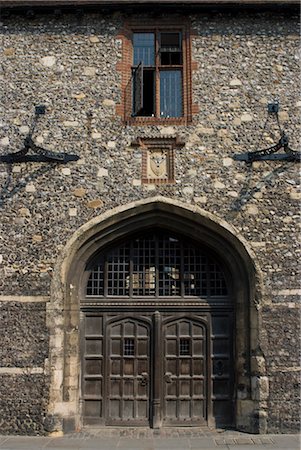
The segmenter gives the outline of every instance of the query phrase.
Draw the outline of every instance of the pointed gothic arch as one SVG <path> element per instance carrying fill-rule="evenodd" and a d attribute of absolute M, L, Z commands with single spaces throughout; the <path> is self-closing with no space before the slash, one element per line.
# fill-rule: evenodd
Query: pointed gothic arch
<path fill-rule="evenodd" d="M 55 429 L 78 429 L 82 427 L 82 400 L 80 394 L 79 378 L 81 370 L 79 344 L 80 310 L 80 302 L 87 282 L 85 270 L 92 257 L 102 249 L 134 233 L 146 231 L 154 227 L 165 229 L 172 233 L 176 233 L 201 244 L 205 244 L 223 263 L 230 275 L 235 307 L 235 427 L 252 432 L 264 431 L 265 415 L 260 402 L 260 380 L 264 373 L 264 366 L 256 364 L 256 358 L 261 357 L 260 332 L 260 317 L 259 313 L 261 289 L 260 271 L 256 265 L 254 256 L 248 245 L 235 229 L 224 221 L 199 208 L 161 197 L 146 199 L 109 211 L 85 224 L 76 231 L 65 247 L 54 272 L 49 318 L 51 338 L 51 347 L 50 364 L 52 368 L 52 378 L 48 413 Z"/>

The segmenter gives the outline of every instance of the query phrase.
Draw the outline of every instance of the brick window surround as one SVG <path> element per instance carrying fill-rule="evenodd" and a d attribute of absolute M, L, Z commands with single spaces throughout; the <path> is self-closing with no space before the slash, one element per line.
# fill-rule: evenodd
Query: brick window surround
<path fill-rule="evenodd" d="M 116 68 L 121 74 L 121 103 L 116 106 L 116 112 L 122 119 L 126 125 L 185 125 L 191 123 L 193 114 L 198 113 L 198 105 L 192 103 L 192 70 L 196 70 L 196 63 L 191 61 L 191 42 L 190 23 L 182 20 L 178 22 L 165 20 L 153 21 L 145 20 L 145 26 L 143 21 L 137 19 L 137 22 L 127 22 L 124 27 L 117 36 L 122 42 L 122 60 L 118 62 Z M 133 56 L 133 48 L 132 41 L 134 32 L 158 32 L 158 30 L 167 32 L 180 31 L 182 35 L 182 53 L 183 57 L 182 86 L 183 115 L 180 117 L 170 117 L 166 118 L 142 116 L 132 116 L 132 78 Z M 159 93 L 159 83 L 156 83 L 155 100 L 158 103 Z"/>

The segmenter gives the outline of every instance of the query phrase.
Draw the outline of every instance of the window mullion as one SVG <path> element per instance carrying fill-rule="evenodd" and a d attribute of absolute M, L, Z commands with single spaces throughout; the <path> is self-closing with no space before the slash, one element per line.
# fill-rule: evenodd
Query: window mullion
<path fill-rule="evenodd" d="M 159 69 L 160 63 L 160 56 L 159 49 L 160 51 L 159 42 L 159 31 L 157 28 L 155 31 L 155 116 L 160 119 L 160 73 Z"/>
<path fill-rule="evenodd" d="M 181 242 L 180 247 L 180 293 L 181 297 L 184 297 L 185 295 L 184 276 L 184 246 L 183 242 Z"/>
<path fill-rule="evenodd" d="M 108 295 L 108 264 L 107 255 L 105 255 L 104 260 L 104 297 L 107 297 Z"/>
<path fill-rule="evenodd" d="M 133 295 L 133 265 L 134 267 L 133 260 L 133 253 L 134 255 L 133 248 L 133 240 L 131 240 L 130 245 L 130 253 L 129 270 L 129 296 L 132 297 Z"/>
<path fill-rule="evenodd" d="M 156 235 L 154 236 L 155 242 L 155 296 L 158 297 L 159 297 L 159 243 L 158 236 Z"/>

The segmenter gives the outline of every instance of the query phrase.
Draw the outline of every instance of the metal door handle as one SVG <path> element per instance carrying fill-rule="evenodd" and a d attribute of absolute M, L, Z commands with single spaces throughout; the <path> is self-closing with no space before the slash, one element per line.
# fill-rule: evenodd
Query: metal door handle
<path fill-rule="evenodd" d="M 142 378 L 141 377 L 140 384 L 142 386 L 146 386 L 148 383 L 148 374 L 145 372 L 144 372 L 140 374 Z"/>
<path fill-rule="evenodd" d="M 173 380 L 171 378 L 172 374 L 169 372 L 167 372 L 164 377 L 166 383 L 172 383 Z"/>

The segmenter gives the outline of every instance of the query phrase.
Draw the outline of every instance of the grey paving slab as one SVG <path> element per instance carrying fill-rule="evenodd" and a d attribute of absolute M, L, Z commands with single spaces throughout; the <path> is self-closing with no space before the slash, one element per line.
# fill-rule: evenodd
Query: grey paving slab
<path fill-rule="evenodd" d="M 190 449 L 190 440 L 185 438 L 167 438 L 163 439 L 158 438 L 154 438 L 154 448 L 157 449 L 179 449 L 183 450 Z"/>
<path fill-rule="evenodd" d="M 60 448 L 65 449 L 66 447 L 70 447 L 74 449 L 88 449 L 86 448 L 94 449 L 98 449 L 102 450 L 107 447 L 111 448 L 111 450 L 116 448 L 119 441 L 119 437 L 117 438 L 104 438 L 98 437 L 85 439 L 85 438 L 78 439 L 74 438 L 67 438 L 54 438 L 45 446 L 45 450 L 49 450 L 49 448 L 54 448 L 58 449 Z"/>
<path fill-rule="evenodd" d="M 191 446 L 190 450 L 228 450 L 228 446 L 221 446 L 217 447 L 212 445 L 208 447 L 198 446 Z"/>
<path fill-rule="evenodd" d="M 99 450 L 116 450 L 117 447 L 113 444 L 109 444 L 101 445 L 103 444 L 99 443 L 98 447 L 92 446 L 94 447 L 89 447 L 89 443 L 83 443 L 85 442 L 80 443 L 76 443 L 74 446 L 70 446 L 70 442 L 65 444 L 67 445 L 64 447 L 51 447 L 53 446 L 47 447 L 47 450 L 59 450 L 57 449 L 62 448 L 65 450 L 70 450 L 68 449 L 77 450 L 95 450 L 96 448 Z"/>
<path fill-rule="evenodd" d="M 11 437 L 11 436 L 4 441 L 0 444 L 0 448 L 11 449 L 17 450 L 20 449 L 24 450 L 26 449 L 30 450 L 43 449 L 47 443 L 51 440 L 50 438 L 38 437 L 15 436 Z"/>
<path fill-rule="evenodd" d="M 164 450 L 173 450 L 176 448 L 172 446 L 167 447 L 162 447 L 154 446 L 152 450 L 162 450 L 162 448 L 164 448 Z M 188 447 L 184 446 L 186 447 L 181 447 L 181 450 L 191 450 L 191 448 L 189 445 Z"/>
<path fill-rule="evenodd" d="M 284 446 L 282 447 L 275 447 L 275 445 L 267 445 L 263 444 L 259 445 L 254 444 L 252 445 L 241 445 L 237 444 L 239 445 L 231 445 L 227 446 L 227 449 L 230 450 L 274 450 L 278 449 L 285 450 L 300 450 L 300 448 L 295 446 L 293 447 Z"/>
<path fill-rule="evenodd" d="M 198 438 L 190 438 L 190 443 L 191 447 L 198 447 L 203 448 L 201 447 L 207 448 L 211 448 L 215 446 L 214 444 L 214 440 L 213 438 L 205 437 L 202 437 Z"/>
<path fill-rule="evenodd" d="M 298 445 L 300 448 L 300 436 L 296 435 L 268 435 L 274 442 L 276 446 L 281 446 Z"/>
<path fill-rule="evenodd" d="M 214 450 L 212 449 L 217 450 L 217 449 L 220 450 L 228 450 L 229 448 L 230 447 L 226 447 L 220 446 L 222 447 L 190 447 L 190 449 L 188 450 Z"/>
<path fill-rule="evenodd" d="M 120 438 L 119 442 L 117 446 L 118 449 L 122 448 L 127 449 L 133 449 L 148 448 L 152 449 L 153 447 L 153 439 L 142 439 L 144 438 L 138 439 Z"/>

